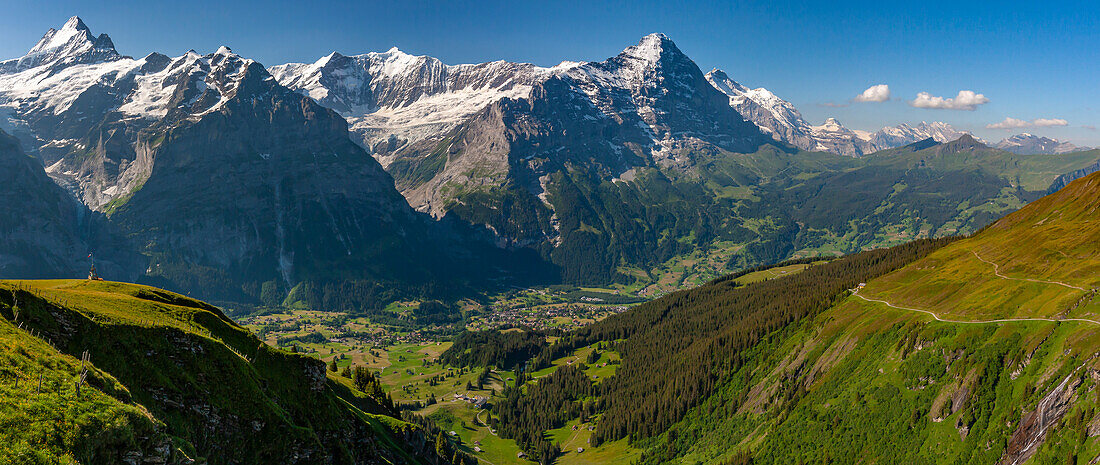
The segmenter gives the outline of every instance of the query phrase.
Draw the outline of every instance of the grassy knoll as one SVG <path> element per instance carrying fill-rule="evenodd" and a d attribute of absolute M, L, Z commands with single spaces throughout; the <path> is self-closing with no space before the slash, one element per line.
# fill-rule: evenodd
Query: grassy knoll
<path fill-rule="evenodd" d="M 592 434 L 591 428 L 595 426 L 594 422 L 580 423 L 577 419 L 567 423 L 564 427 L 547 432 L 562 449 L 562 455 L 555 461 L 559 465 L 606 464 L 619 463 L 631 463 L 640 456 L 641 451 L 630 447 L 625 439 L 601 444 L 593 447 L 590 441 Z"/>
<path fill-rule="evenodd" d="M 734 281 L 742 285 L 750 284 L 768 279 L 774 279 L 797 273 L 802 271 L 813 264 L 819 264 L 825 262 L 815 262 L 810 264 L 797 264 L 774 267 L 746 274 L 735 279 Z"/>

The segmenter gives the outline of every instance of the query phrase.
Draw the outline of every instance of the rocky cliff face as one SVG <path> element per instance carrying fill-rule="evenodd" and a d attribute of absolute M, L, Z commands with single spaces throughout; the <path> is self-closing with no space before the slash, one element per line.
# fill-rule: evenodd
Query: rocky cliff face
<path fill-rule="evenodd" d="M 354 139 L 373 154 L 386 167 L 393 161 L 393 154 L 408 145 L 446 133 L 488 105 L 503 98 L 524 98 L 529 95 L 532 84 L 552 73 L 552 69 L 522 63 L 496 62 L 468 65 L 446 65 L 433 57 L 409 55 L 395 48 L 386 52 L 347 56 L 335 52 L 311 64 L 288 64 L 270 67 L 271 74 L 282 84 L 310 96 L 325 106 L 337 111 L 348 120 Z"/>
<path fill-rule="evenodd" d="M 47 177 L 41 164 L 23 152 L 14 138 L 0 130 L 0 185 L 4 186 L 0 194 L 0 274 L 11 276 L 48 276 L 58 273 L 78 273 L 78 260 L 90 252 L 82 239 L 83 222 L 87 219 L 82 205 L 71 199 Z"/>
<path fill-rule="evenodd" d="M 1100 171 L 1100 161 L 1099 161 L 1083 168 L 1067 173 L 1061 175 L 1056 178 L 1048 189 L 1046 194 L 1050 194 L 1056 192 L 1066 186 L 1071 182 L 1077 179 L 1082 178 L 1098 171 Z"/>

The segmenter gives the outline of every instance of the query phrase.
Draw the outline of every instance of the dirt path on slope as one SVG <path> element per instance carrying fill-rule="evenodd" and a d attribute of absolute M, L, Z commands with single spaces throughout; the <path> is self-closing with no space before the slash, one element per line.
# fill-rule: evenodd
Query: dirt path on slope
<path fill-rule="evenodd" d="M 983 324 L 998 323 L 1021 322 L 1031 321 L 1046 322 L 1070 322 L 1072 321 L 1090 323 L 1100 326 L 1100 321 L 1088 319 L 1078 318 L 1053 319 L 1047 318 L 1015 318 L 984 320 L 970 320 L 970 321 L 946 319 L 942 318 L 933 312 L 926 310 L 899 306 L 883 300 L 869 298 L 856 293 L 855 296 L 866 301 L 871 302 L 880 303 L 892 308 L 902 310 L 923 313 L 932 316 L 935 320 L 943 322 L 963 324 Z"/>
<path fill-rule="evenodd" d="M 1087 291 L 1087 289 L 1061 282 L 1055 281 L 1048 281 L 1035 279 L 1010 277 L 1002 274 L 999 270 L 999 265 L 983 258 L 971 249 L 972 254 L 981 261 L 993 266 L 995 275 L 1003 279 L 1031 282 L 1050 284 L 1057 285 L 1069 288 L 1083 291 Z"/>

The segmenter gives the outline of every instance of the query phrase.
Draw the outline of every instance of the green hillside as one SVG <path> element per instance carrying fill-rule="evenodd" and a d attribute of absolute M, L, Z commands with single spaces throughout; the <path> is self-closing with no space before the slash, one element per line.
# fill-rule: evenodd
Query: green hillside
<path fill-rule="evenodd" d="M 0 417 L 3 421 L 0 463 L 118 463 L 136 457 L 147 462 L 190 463 L 191 458 L 205 463 L 465 463 L 470 460 L 435 431 L 399 420 L 390 400 L 366 383 L 359 386 L 375 394 L 368 395 L 352 387 L 352 380 L 329 374 L 323 362 L 268 346 L 209 305 L 180 295 L 148 287 L 119 283 L 76 280 L 0 282 L 0 342 L 5 345 L 0 372 Z M 78 393 L 75 384 L 84 351 L 88 351 L 88 379 Z"/>
<path fill-rule="evenodd" d="M 1100 323 L 1077 320 L 1094 318 L 1098 260 L 1096 210 L 1100 196 L 1100 177 L 1093 174 L 1006 217 L 971 238 L 956 241 L 895 272 L 870 280 L 864 288 L 821 314 L 777 331 L 774 338 L 751 349 L 745 366 L 724 375 L 715 392 L 668 430 L 637 442 L 648 447 L 645 463 L 703 463 L 752 459 L 754 463 L 1024 463 L 1093 463 L 1100 452 L 1097 430 L 1096 352 L 1100 347 Z"/>

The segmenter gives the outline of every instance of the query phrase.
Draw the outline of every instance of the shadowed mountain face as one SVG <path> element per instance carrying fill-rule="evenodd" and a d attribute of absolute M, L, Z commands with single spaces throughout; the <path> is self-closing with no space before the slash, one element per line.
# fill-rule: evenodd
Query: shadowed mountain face
<path fill-rule="evenodd" d="M 0 194 L 0 275 L 47 276 L 57 273 L 78 273 L 77 260 L 89 253 L 82 239 L 83 206 L 73 200 L 47 177 L 38 161 L 26 155 L 12 136 L 0 131 L 0 185 L 4 186 Z"/>

